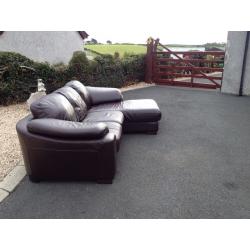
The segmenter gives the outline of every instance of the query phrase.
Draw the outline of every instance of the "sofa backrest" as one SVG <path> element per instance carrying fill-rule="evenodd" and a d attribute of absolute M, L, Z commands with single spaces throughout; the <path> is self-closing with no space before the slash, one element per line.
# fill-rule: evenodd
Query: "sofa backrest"
<path fill-rule="evenodd" d="M 88 109 L 91 107 L 91 98 L 86 87 L 80 82 L 76 80 L 73 80 L 69 82 L 64 86 L 68 86 L 71 87 L 79 93 L 79 94 L 82 98 L 86 104 Z"/>
<path fill-rule="evenodd" d="M 87 114 L 87 105 L 77 91 L 71 87 L 67 86 L 65 86 L 55 91 L 55 93 L 59 93 L 66 97 L 67 99 L 71 104 L 74 108 L 77 118 L 78 121 L 82 121 L 85 117 Z"/>
<path fill-rule="evenodd" d="M 31 104 L 30 109 L 32 114 L 35 119 L 42 118 L 52 118 L 56 119 L 73 121 L 77 121 L 77 117 L 75 111 L 73 107 L 66 97 L 59 93 L 52 93 L 43 97 L 36 101 Z"/>

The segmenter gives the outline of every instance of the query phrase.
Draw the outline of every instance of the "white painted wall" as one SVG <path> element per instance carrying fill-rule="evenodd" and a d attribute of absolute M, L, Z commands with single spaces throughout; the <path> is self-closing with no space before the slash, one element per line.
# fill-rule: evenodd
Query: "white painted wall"
<path fill-rule="evenodd" d="M 243 94 L 246 95 L 250 96 L 250 40 L 248 44 L 248 49 L 246 53 L 247 53 L 246 58 L 246 63 L 245 74 L 243 84 Z"/>
<path fill-rule="evenodd" d="M 240 83 L 241 79 L 242 69 L 244 53 L 246 36 L 246 32 L 242 31 L 243 32 L 234 31 L 236 32 L 228 32 L 227 42 L 225 56 L 224 65 L 224 69 L 222 85 L 221 91 L 224 93 L 234 94 L 238 95 L 239 93 Z"/>
<path fill-rule="evenodd" d="M 248 51 L 245 51 L 246 39 L 247 35 L 247 31 L 229 31 L 228 34 L 225 59 L 224 66 L 223 80 L 221 89 L 222 93 L 227 93 L 232 94 L 239 95 L 240 85 L 242 75 L 243 71 L 243 63 L 244 55 L 246 52 L 246 66 L 244 74 L 243 89 L 243 95 L 250 95 L 250 42 L 249 40 Z"/>
<path fill-rule="evenodd" d="M 52 64 L 63 62 L 64 64 L 68 63 L 71 58 L 74 51 L 78 51 L 83 50 L 84 41 L 76 31 L 13 31 L 5 31 L 0 37 L 0 51 L 8 51 L 17 52 L 22 54 L 33 60 L 41 62 L 45 62 L 46 61 Z"/>

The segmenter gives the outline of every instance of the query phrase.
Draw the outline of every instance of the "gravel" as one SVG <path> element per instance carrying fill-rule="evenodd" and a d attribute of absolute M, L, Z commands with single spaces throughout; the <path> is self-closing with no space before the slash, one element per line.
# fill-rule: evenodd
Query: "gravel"
<path fill-rule="evenodd" d="M 23 104 L 19 104 L 7 106 L 0 106 L 0 181 L 2 181 L 5 176 L 21 161 L 22 157 L 21 149 L 20 148 L 15 126 L 16 126 L 17 121 L 24 117 L 28 114 L 26 103 L 21 103 Z"/>

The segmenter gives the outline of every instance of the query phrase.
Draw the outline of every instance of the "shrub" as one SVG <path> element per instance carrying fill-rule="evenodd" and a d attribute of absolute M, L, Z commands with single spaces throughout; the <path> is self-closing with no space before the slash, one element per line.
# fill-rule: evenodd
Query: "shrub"
<path fill-rule="evenodd" d="M 47 63 L 36 63 L 34 66 L 34 67 L 36 71 L 36 76 L 37 78 L 41 78 L 45 84 L 45 87 L 47 91 L 47 93 L 50 93 L 57 89 L 63 85 L 63 82 L 61 82 L 60 84 L 60 77 L 63 81 L 63 75 L 58 74 L 56 69 L 49 64 Z M 34 81 L 36 84 L 36 79 Z"/>
<path fill-rule="evenodd" d="M 120 59 L 120 55 L 119 52 L 115 52 L 114 55 L 114 59 Z"/>
<path fill-rule="evenodd" d="M 73 56 L 69 63 L 67 72 L 69 76 L 73 79 L 76 79 L 85 84 L 89 82 L 90 69 L 89 65 L 89 61 L 87 58 L 85 53 L 81 51 L 77 51 L 73 53 Z"/>
<path fill-rule="evenodd" d="M 124 70 L 125 81 L 128 82 L 133 81 L 131 82 L 143 81 L 145 77 L 145 55 L 132 55 L 126 54 L 123 59 L 122 62 L 123 72 Z"/>
<path fill-rule="evenodd" d="M 118 56 L 120 55 L 99 55 L 90 61 L 86 56 L 84 52 L 78 51 L 73 54 L 74 55 L 67 66 L 62 63 L 55 65 L 51 65 L 47 63 L 41 63 L 35 62 L 24 56 L 17 53 L 9 52 L 0 52 L 0 105 L 7 105 L 13 103 L 26 101 L 29 97 L 30 93 L 35 92 L 37 87 L 37 79 L 41 78 L 45 84 L 48 93 L 49 93 L 65 85 L 66 82 L 74 79 L 78 80 L 87 85 L 94 86 L 116 87 L 119 88 L 123 86 L 128 81 L 132 82 L 141 81 L 144 79 L 145 68 L 144 63 L 145 59 L 145 55 L 132 55 L 126 54 L 123 59 Z"/>
<path fill-rule="evenodd" d="M 26 57 L 16 53 L 6 52 L 0 52 L 0 104 L 8 104 L 16 102 L 21 102 L 27 99 L 32 91 L 34 91 L 34 83 L 35 77 L 34 72 L 28 70 L 28 66 L 29 67 L 33 67 L 35 63 L 31 60 Z M 22 68 L 19 66 L 26 66 L 27 68 Z M 27 70 L 29 71 L 27 74 Z"/>
<path fill-rule="evenodd" d="M 93 60 L 92 67 L 92 83 L 90 83 L 90 85 L 95 86 L 114 87 L 119 88 L 123 86 L 124 82 L 122 68 L 119 62 L 116 61 L 112 55 L 106 54 L 107 55 L 98 56 Z"/>

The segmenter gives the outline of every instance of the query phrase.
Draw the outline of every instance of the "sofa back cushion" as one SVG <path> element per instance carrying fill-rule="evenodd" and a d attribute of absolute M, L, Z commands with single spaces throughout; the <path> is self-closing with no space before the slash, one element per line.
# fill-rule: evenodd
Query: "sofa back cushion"
<path fill-rule="evenodd" d="M 86 104 L 88 109 L 91 107 L 91 99 L 90 94 L 89 94 L 87 89 L 81 82 L 74 80 L 73 80 L 69 82 L 65 85 L 71 87 L 79 93 L 79 94 L 82 98 Z"/>
<path fill-rule="evenodd" d="M 73 87 L 66 86 L 54 91 L 57 93 L 59 93 L 66 97 L 67 99 L 71 104 L 74 108 L 77 118 L 78 121 L 82 121 L 85 117 L 87 114 L 87 105 L 77 91 L 72 88 Z"/>
<path fill-rule="evenodd" d="M 77 121 L 77 119 L 74 108 L 73 107 L 66 97 L 58 93 L 52 93 L 50 94 L 45 96 L 36 101 L 31 104 L 30 109 L 32 114 L 35 119 L 40 118 L 52 118 L 56 119 L 73 121 Z"/>

